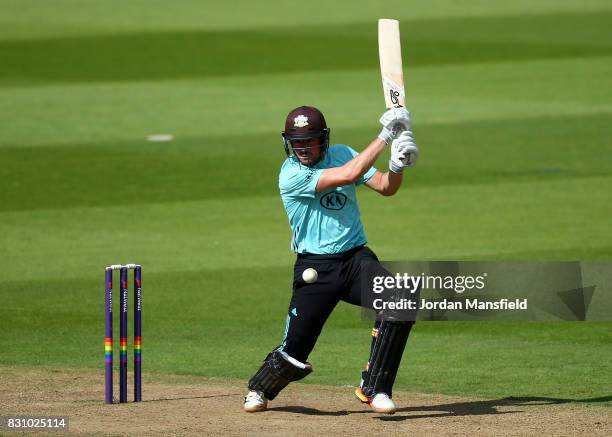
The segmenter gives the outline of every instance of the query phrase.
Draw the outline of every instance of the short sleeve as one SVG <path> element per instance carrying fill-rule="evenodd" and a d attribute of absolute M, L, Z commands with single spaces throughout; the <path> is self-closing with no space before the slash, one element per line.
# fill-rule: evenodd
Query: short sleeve
<path fill-rule="evenodd" d="M 370 167 L 366 172 L 356 183 L 356 185 L 361 185 L 367 182 L 375 173 L 377 171 L 375 167 Z M 348 146 L 345 146 L 348 151 L 350 154 L 350 159 L 351 159 L 357 156 L 359 154 L 355 150 Z"/>
<path fill-rule="evenodd" d="M 316 187 L 321 174 L 323 170 L 300 165 L 291 161 L 287 161 L 281 170 L 279 177 L 279 186 L 280 192 L 283 197 L 293 198 L 298 197 L 305 197 L 314 198 L 316 193 Z"/>

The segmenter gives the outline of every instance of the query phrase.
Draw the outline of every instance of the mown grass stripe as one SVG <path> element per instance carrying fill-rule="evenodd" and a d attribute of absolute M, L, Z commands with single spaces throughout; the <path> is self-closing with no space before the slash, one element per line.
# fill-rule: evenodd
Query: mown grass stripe
<path fill-rule="evenodd" d="M 177 31 L 6 41 L 0 41 L 0 85 L 9 86 L 17 82 L 100 82 L 156 80 L 178 78 L 265 74 L 287 72 L 370 69 L 377 66 L 375 21 L 333 26 L 303 26 L 289 29 L 214 31 Z M 439 19 L 413 21 L 402 35 L 408 65 L 440 65 L 578 57 L 582 58 L 612 55 L 610 28 L 612 12 L 604 11 L 595 13 L 552 14 Z M 295 47 L 299 47 L 299 56 L 295 56 Z"/>
<path fill-rule="evenodd" d="M 132 205 L 164 202 L 191 201 L 219 198 L 230 199 L 273 195 L 277 193 L 278 170 L 285 157 L 279 141 L 269 141 L 272 133 L 263 135 L 215 137 L 214 144 L 206 138 L 178 141 L 172 145 L 152 146 L 146 142 L 110 143 L 93 146 L 53 146 L 37 148 L 8 147 L 0 148 L 0 162 L 9 163 L 0 170 L 0 185 L 4 187 L 0 197 L 0 211 L 9 211 L 105 205 Z M 418 127 L 418 140 L 424 151 L 418 170 L 411 173 L 411 183 L 417 187 L 528 181 L 567 180 L 609 175 L 612 171 L 611 157 L 600 153 L 606 146 L 606 137 L 612 136 L 612 125 L 607 114 L 584 116 L 567 116 L 472 122 Z M 342 139 L 357 148 L 371 135 L 371 128 L 360 128 L 347 133 Z M 563 143 L 564 153 L 550 154 L 550 150 Z M 386 167 L 386 153 L 377 164 L 383 171 Z M 108 196 L 109 192 L 120 192 L 121 196 Z M 534 142 L 534 132 L 539 132 L 538 141 Z M 239 168 L 240 177 L 233 177 Z"/>

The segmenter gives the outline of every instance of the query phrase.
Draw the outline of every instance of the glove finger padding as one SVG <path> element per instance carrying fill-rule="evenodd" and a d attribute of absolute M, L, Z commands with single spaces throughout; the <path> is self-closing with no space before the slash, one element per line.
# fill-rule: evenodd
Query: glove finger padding
<path fill-rule="evenodd" d="M 393 141 L 391 149 L 391 158 L 389 162 L 389 167 L 392 172 L 397 173 L 401 173 L 404 167 L 411 167 L 415 165 L 419 155 L 419 150 L 414 140 L 414 137 L 412 132 L 408 130 L 403 132 L 398 138 Z"/>
<path fill-rule="evenodd" d="M 417 160 L 419 156 L 419 150 L 417 146 L 416 145 L 407 149 L 406 150 L 406 154 L 404 155 L 405 159 L 401 160 L 405 163 L 405 167 L 413 167 L 416 163 Z"/>
<path fill-rule="evenodd" d="M 394 140 L 391 147 L 391 157 L 389 163 L 389 168 L 392 172 L 397 173 L 402 173 L 403 169 L 405 165 L 402 161 L 402 153 L 401 155 L 402 150 L 398 144 L 397 140 Z"/>
<path fill-rule="evenodd" d="M 384 113 L 378 121 L 384 126 L 379 136 L 379 138 L 383 139 L 387 144 L 397 137 L 403 132 L 411 130 L 411 117 L 409 112 L 404 108 L 391 108 Z"/>
<path fill-rule="evenodd" d="M 410 130 L 411 126 L 411 116 L 409 112 L 404 108 L 391 108 L 384 113 L 379 120 L 382 125 L 386 128 L 391 130 L 395 125 L 395 124 L 399 123 L 403 126 L 405 130 Z"/>

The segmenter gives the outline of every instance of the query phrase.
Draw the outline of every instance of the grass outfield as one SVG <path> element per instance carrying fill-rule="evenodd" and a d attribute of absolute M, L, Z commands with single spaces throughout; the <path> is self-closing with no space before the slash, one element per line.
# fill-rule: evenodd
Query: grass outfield
<path fill-rule="evenodd" d="M 383 109 L 376 45 L 376 18 L 389 15 L 401 19 L 408 99 L 422 156 L 397 197 L 384 198 L 362 188 L 359 193 L 365 227 L 372 248 L 385 260 L 421 259 L 612 260 L 612 203 L 612 7 L 605 1 L 471 2 L 438 1 L 435 7 L 396 1 L 387 10 L 364 1 L 362 7 L 327 1 L 320 17 L 300 15 L 283 3 L 267 2 L 254 11 L 251 2 L 235 2 L 235 11 L 188 0 L 174 6 L 162 1 L 106 2 L 28 2 L 5 0 L 0 7 L 0 316 L 2 323 L 0 365 L 99 368 L 102 379 L 103 267 L 114 262 L 143 263 L 144 309 L 143 361 L 145 371 L 248 378 L 268 350 L 280 343 L 291 282 L 290 230 L 276 189 L 278 169 L 284 157 L 279 134 L 287 110 L 302 104 L 314 104 L 325 112 L 334 140 L 360 149 L 379 132 L 377 120 Z M 612 381 L 612 323 L 439 323 L 418 323 L 412 336 L 396 386 L 400 389 L 449 394 L 493 396 L 538 396 L 573 399 L 609 398 Z M 367 353 L 369 329 L 356 309 L 341 305 L 331 318 L 311 358 L 316 370 L 306 383 L 355 384 Z M 150 143 L 144 139 L 152 133 L 173 133 L 173 143 Z"/>

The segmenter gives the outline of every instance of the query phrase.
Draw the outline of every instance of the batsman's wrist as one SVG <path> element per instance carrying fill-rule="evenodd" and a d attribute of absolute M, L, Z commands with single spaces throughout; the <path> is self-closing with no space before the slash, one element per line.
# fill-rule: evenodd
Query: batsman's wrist
<path fill-rule="evenodd" d="M 382 139 L 387 145 L 393 141 L 393 135 L 391 131 L 385 128 L 383 128 L 378 136 L 378 138 Z"/>

